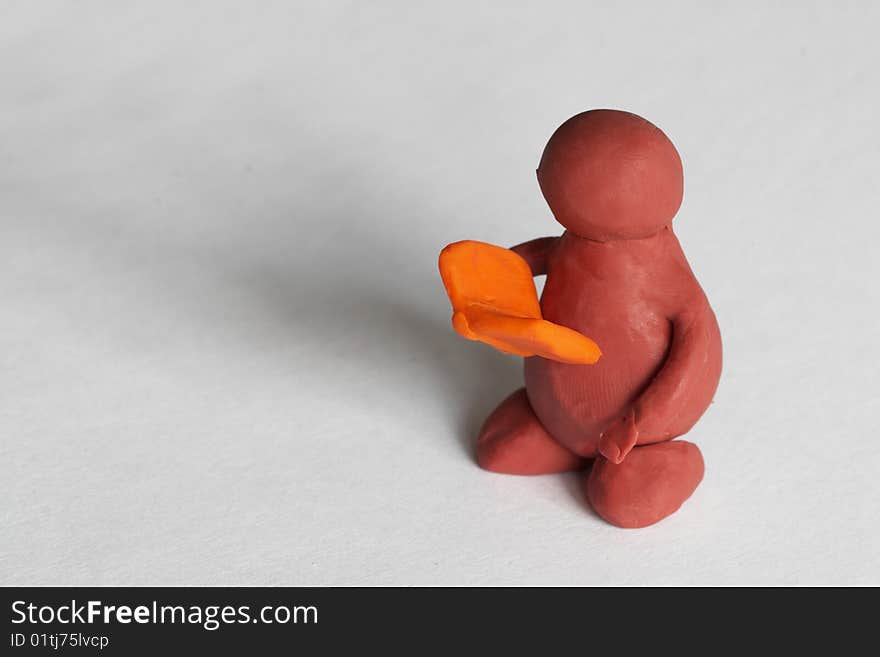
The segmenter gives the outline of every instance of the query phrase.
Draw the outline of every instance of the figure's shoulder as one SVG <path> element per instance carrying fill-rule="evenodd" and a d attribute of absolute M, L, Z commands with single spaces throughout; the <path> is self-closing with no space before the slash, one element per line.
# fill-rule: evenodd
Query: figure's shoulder
<path fill-rule="evenodd" d="M 663 237 L 664 246 L 662 259 L 657 263 L 662 272 L 658 277 L 662 279 L 667 298 L 674 308 L 689 308 L 696 312 L 704 306 L 708 308 L 708 300 L 674 232 L 670 228 Z"/>

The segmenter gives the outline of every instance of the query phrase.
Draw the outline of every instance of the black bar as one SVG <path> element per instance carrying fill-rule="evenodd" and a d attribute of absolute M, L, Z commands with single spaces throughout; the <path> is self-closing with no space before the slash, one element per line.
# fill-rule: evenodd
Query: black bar
<path fill-rule="evenodd" d="M 581 645 L 586 653 L 597 652 L 594 637 L 630 651 L 641 645 L 650 651 L 698 646 L 707 633 L 729 648 L 737 644 L 754 649 L 775 635 L 785 637 L 788 648 L 807 631 L 813 640 L 835 627 L 835 619 L 847 627 L 834 635 L 837 649 L 870 624 L 862 622 L 877 605 L 858 603 L 861 597 L 858 590 L 735 589 L 425 588 L 2 588 L 5 633 L 0 644 L 0 655 L 67 654 L 262 654 L 254 650 L 276 649 L 288 654 L 343 654 L 380 651 L 394 647 L 410 654 L 434 653 L 439 647 L 468 655 L 475 639 L 496 650 L 533 645 L 543 655 L 560 641 Z M 716 653 L 715 647 L 705 646 L 708 655 Z"/>

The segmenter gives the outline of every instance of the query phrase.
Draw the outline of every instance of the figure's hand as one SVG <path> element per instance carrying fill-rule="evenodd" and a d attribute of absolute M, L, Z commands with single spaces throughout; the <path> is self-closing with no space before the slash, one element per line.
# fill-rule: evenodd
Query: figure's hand
<path fill-rule="evenodd" d="M 633 410 L 629 410 L 625 416 L 613 422 L 600 436 L 598 447 L 599 452 L 607 459 L 614 464 L 620 464 L 636 444 L 639 434 L 635 421 L 635 414 Z"/>

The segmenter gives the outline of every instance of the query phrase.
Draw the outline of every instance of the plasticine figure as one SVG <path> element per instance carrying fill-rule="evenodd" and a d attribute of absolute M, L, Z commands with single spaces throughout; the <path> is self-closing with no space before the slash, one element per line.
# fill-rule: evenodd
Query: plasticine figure
<path fill-rule="evenodd" d="M 493 472 L 533 475 L 583 469 L 594 459 L 584 485 L 589 503 L 606 521 L 621 527 L 649 526 L 676 511 L 701 482 L 704 469 L 702 455 L 694 443 L 672 440 L 690 430 L 711 403 L 721 372 L 721 340 L 714 313 L 692 272 L 670 225 L 684 194 L 682 164 L 674 146 L 659 128 L 634 114 L 610 109 L 579 113 L 559 127 L 546 145 L 537 173 L 540 188 L 557 221 L 567 230 L 560 236 L 535 239 L 508 250 L 477 242 L 459 242 L 446 247 L 440 257 L 440 270 L 454 309 L 453 324 L 461 335 L 525 357 L 525 387 L 511 394 L 487 419 L 477 439 L 478 465 Z M 539 304 L 531 276 L 548 275 Z"/>

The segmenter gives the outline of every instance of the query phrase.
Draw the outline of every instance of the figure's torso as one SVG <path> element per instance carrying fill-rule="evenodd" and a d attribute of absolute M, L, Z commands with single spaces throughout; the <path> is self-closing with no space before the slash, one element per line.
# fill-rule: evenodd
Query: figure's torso
<path fill-rule="evenodd" d="M 600 432 L 632 403 L 660 369 L 668 352 L 672 335 L 671 317 L 687 303 L 706 303 L 671 229 L 665 229 L 648 239 L 598 242 L 564 234 L 549 257 L 547 278 L 541 300 L 542 313 L 545 319 L 574 329 L 595 340 L 604 354 L 595 365 L 568 365 L 536 357 L 526 359 L 525 374 L 529 399 L 538 417 L 550 433 L 565 446 L 584 456 L 595 455 Z"/>

